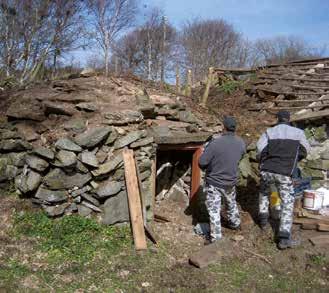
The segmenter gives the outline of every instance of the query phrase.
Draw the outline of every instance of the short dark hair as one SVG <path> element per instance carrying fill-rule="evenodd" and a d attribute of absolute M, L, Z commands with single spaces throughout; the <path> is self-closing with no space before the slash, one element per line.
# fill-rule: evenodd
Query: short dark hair
<path fill-rule="evenodd" d="M 279 122 L 289 122 L 290 120 L 290 114 L 289 112 L 285 110 L 282 110 L 277 113 L 277 118 Z"/>
<path fill-rule="evenodd" d="M 223 122 L 224 126 L 226 130 L 234 132 L 236 128 L 236 121 L 234 117 L 232 116 L 225 116 Z"/>

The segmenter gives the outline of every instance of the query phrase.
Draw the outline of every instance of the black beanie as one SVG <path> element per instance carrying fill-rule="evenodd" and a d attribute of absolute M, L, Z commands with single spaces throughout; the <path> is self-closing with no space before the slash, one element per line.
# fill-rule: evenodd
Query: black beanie
<path fill-rule="evenodd" d="M 277 113 L 277 118 L 279 122 L 289 122 L 290 120 L 290 114 L 289 112 L 285 110 L 282 110 Z"/>
<path fill-rule="evenodd" d="M 234 117 L 232 116 L 225 116 L 223 122 L 224 126 L 226 130 L 234 132 L 236 128 L 236 122 Z"/>

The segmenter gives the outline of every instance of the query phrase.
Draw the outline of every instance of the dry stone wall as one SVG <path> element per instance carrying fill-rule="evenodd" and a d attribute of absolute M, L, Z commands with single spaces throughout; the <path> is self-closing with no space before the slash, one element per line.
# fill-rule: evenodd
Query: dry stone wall
<path fill-rule="evenodd" d="M 54 217 L 77 212 L 84 217 L 94 213 L 99 215 L 103 223 L 108 224 L 129 221 L 129 219 L 122 153 L 123 148 L 128 147 L 134 149 L 142 186 L 145 205 L 148 217 L 152 216 L 151 164 L 154 159 L 156 149 L 153 138 L 149 136 L 146 130 L 136 128 L 129 132 L 115 126 L 102 126 L 89 128 L 73 137 L 64 137 L 59 139 L 52 145 L 48 147 L 34 147 L 25 139 L 24 134 L 20 133 L 13 124 L 8 123 L 2 125 L 0 129 L 0 184 L 13 180 L 17 191 L 22 196 L 31 197 L 33 203 L 41 206 L 49 216 Z"/>

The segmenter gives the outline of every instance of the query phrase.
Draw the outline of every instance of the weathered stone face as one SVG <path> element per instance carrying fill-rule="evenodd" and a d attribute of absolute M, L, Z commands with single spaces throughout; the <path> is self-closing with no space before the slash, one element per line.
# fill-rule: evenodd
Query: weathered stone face
<path fill-rule="evenodd" d="M 53 190 L 49 190 L 42 186 L 40 186 L 35 196 L 38 199 L 47 204 L 54 204 L 63 202 L 67 200 L 67 196 L 68 196 L 67 192 L 63 191 L 58 191 L 60 190 L 55 191 Z"/>
<path fill-rule="evenodd" d="M 32 155 L 28 155 L 26 158 L 26 162 L 30 168 L 31 168 L 37 171 L 42 172 L 46 170 L 48 168 L 49 164 L 48 162 L 36 156 Z"/>
<path fill-rule="evenodd" d="M 64 203 L 60 205 L 51 206 L 47 205 L 44 205 L 42 206 L 45 211 L 49 217 L 55 217 L 62 216 L 66 210 L 70 205 L 69 203 Z"/>
<path fill-rule="evenodd" d="M 4 140 L 0 141 L 0 151 L 14 152 L 18 152 L 22 151 L 31 150 L 32 148 L 32 146 L 27 142 L 23 140 L 17 139 L 7 139 L 9 140 Z"/>
<path fill-rule="evenodd" d="M 107 138 L 112 129 L 111 127 L 99 127 L 95 128 L 92 128 L 81 134 L 78 134 L 75 138 L 75 142 L 80 146 L 86 148 L 91 148 L 96 146 L 101 142 Z"/>
<path fill-rule="evenodd" d="M 137 148 L 148 145 L 152 143 L 153 143 L 154 140 L 153 137 L 146 137 L 146 138 L 139 140 L 135 142 L 130 145 L 132 149 L 133 148 Z"/>
<path fill-rule="evenodd" d="M 81 133 L 85 131 L 86 129 L 86 122 L 84 119 L 78 118 L 74 118 L 68 121 L 64 124 L 64 129 L 70 131 L 72 131 L 76 133 Z"/>
<path fill-rule="evenodd" d="M 119 139 L 115 142 L 114 147 L 115 149 L 119 149 L 129 145 L 130 144 L 136 141 L 141 138 L 146 136 L 146 132 L 144 131 L 134 131 L 129 133 L 123 137 Z"/>
<path fill-rule="evenodd" d="M 88 112 L 93 112 L 97 111 L 97 106 L 93 103 L 82 102 L 82 103 L 77 104 L 76 107 L 79 111 L 80 110 Z"/>
<path fill-rule="evenodd" d="M 62 167 L 64 168 L 66 167 L 71 168 L 75 166 L 77 162 L 77 158 L 75 153 L 69 151 L 61 150 L 56 154 L 55 160 L 56 159 L 54 163 L 52 164 L 58 167 Z"/>
<path fill-rule="evenodd" d="M 126 192 L 123 191 L 118 194 L 106 200 L 103 206 L 102 223 L 108 225 L 112 225 L 117 223 L 128 222 L 129 220 L 129 216 L 128 201 Z"/>
<path fill-rule="evenodd" d="M 81 154 L 81 162 L 89 166 L 97 168 L 99 164 L 97 158 L 95 154 L 91 152 L 84 152 L 82 153 Z"/>
<path fill-rule="evenodd" d="M 107 119 L 103 122 L 110 125 L 118 126 L 136 123 L 143 121 L 143 115 L 138 111 L 125 110 L 123 111 L 118 111 L 107 113 L 103 116 Z"/>
<path fill-rule="evenodd" d="M 15 185 L 17 189 L 24 194 L 27 193 L 31 192 L 37 189 L 41 183 L 42 179 L 41 175 L 38 173 L 31 170 L 30 170 L 27 175 L 22 174 L 15 179 Z"/>
<path fill-rule="evenodd" d="M 123 159 L 121 152 L 110 159 L 109 162 L 103 164 L 98 167 L 99 168 L 90 172 L 95 176 L 95 177 L 110 173 L 111 172 L 117 168 L 120 163 L 122 163 Z"/>
<path fill-rule="evenodd" d="M 55 153 L 51 150 L 47 148 L 43 147 L 38 147 L 33 150 L 34 154 L 35 154 L 43 158 L 53 160 L 55 156 Z"/>
<path fill-rule="evenodd" d="M 114 195 L 118 193 L 119 193 L 122 188 L 122 186 L 120 182 L 112 181 L 107 181 L 101 184 L 100 184 L 96 191 L 97 197 L 100 198 L 106 198 Z"/>
<path fill-rule="evenodd" d="M 57 149 L 70 151 L 75 152 L 81 152 L 82 150 L 82 148 L 78 145 L 74 143 L 74 142 L 67 138 L 62 138 L 56 141 L 55 146 Z"/>

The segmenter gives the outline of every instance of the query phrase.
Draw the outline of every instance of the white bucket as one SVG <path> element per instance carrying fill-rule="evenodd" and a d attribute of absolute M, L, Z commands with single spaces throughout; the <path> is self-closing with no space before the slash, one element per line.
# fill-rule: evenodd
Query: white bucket
<path fill-rule="evenodd" d="M 323 203 L 323 199 L 324 195 L 323 192 L 312 190 L 305 190 L 304 192 L 303 203 L 303 207 L 306 209 L 314 210 L 318 210 L 322 208 Z"/>

